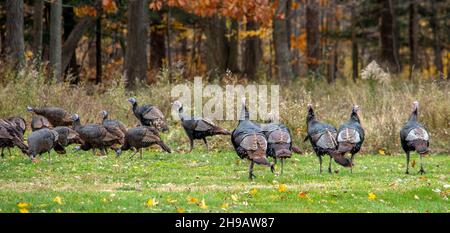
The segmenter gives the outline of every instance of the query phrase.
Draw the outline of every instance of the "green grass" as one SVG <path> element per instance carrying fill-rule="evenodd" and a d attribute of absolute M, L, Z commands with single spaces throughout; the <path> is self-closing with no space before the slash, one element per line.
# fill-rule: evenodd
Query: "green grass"
<path fill-rule="evenodd" d="M 18 202 L 24 202 L 30 204 L 27 208 L 30 212 L 175 212 L 179 211 L 192 212 L 445 212 L 449 212 L 450 206 L 447 198 L 450 193 L 449 187 L 450 159 L 449 155 L 432 155 L 424 159 L 426 175 L 418 175 L 419 163 L 417 154 L 412 157 L 418 162 L 411 170 L 412 175 L 405 175 L 405 156 L 360 155 L 356 157 L 356 166 L 351 175 L 350 170 L 340 167 L 333 162 L 334 174 L 319 174 L 317 158 L 313 154 L 296 155 L 285 164 L 285 170 L 282 176 L 273 175 L 267 167 L 255 166 L 256 179 L 252 182 L 247 179 L 248 161 L 240 160 L 233 151 L 227 151 L 206 153 L 203 147 L 199 146 L 192 154 L 178 153 L 166 154 L 155 148 L 145 151 L 143 159 L 129 160 L 130 152 L 125 152 L 118 159 L 112 152 L 107 156 L 102 157 L 94 156 L 88 152 L 73 152 L 73 148 L 68 148 L 69 153 L 61 157 L 52 151 L 52 163 L 47 162 L 47 155 L 40 157 L 40 162 L 32 163 L 15 149 L 12 156 L 6 155 L 0 162 L 0 212 L 19 212 Z M 200 203 L 203 199 L 206 207 L 199 204 L 189 203 L 189 198 L 196 198 Z M 159 203 L 149 208 L 146 204 L 150 198 Z M 375 194 L 375 200 L 369 199 L 369 193 Z M 58 204 L 54 197 L 59 197 L 62 203 Z M 280 187 L 286 187 L 285 192 L 280 192 Z M 328 157 L 323 165 L 327 166 Z"/>

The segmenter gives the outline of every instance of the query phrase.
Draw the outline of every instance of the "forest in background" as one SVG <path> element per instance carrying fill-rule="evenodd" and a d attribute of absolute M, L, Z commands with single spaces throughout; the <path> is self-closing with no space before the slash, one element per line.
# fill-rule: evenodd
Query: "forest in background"
<path fill-rule="evenodd" d="M 375 59 L 385 71 L 405 79 L 449 80 L 450 3 L 445 0 L 364 0 L 360 1 L 318 0 L 194 0 L 95 0 L 5 0 L 0 6 L 0 54 L 2 82 L 7 82 L 7 77 L 16 76 L 17 69 L 7 69 L 31 64 L 43 70 L 47 79 L 58 82 L 108 84 L 124 81 L 127 90 L 135 89 L 137 81 L 151 84 L 162 80 L 169 83 L 192 78 L 197 75 L 207 76 L 210 81 L 225 78 L 229 72 L 238 80 L 253 81 L 265 80 L 276 83 L 284 83 L 306 77 L 319 77 L 331 83 L 338 79 L 361 79 L 361 70 Z"/>
<path fill-rule="evenodd" d="M 166 116 L 170 116 L 172 99 L 168 98 L 174 84 L 189 82 L 196 76 L 203 76 L 203 84 L 280 84 L 280 112 L 282 121 L 294 132 L 294 141 L 310 150 L 309 145 L 302 143 L 306 130 L 306 104 L 313 103 L 319 118 L 334 125 L 339 125 L 346 119 L 353 104 L 361 106 L 361 117 L 368 136 L 361 153 L 396 154 L 401 151 L 398 133 L 411 111 L 411 103 L 417 99 L 420 103 L 420 119 L 429 129 L 432 140 L 430 148 L 435 153 L 449 153 L 450 124 L 449 39 L 449 3 L 438 0 L 421 1 L 375 0 L 353 1 L 325 1 L 211 0 L 189 1 L 185 0 L 155 1 L 140 0 L 130 1 L 108 0 L 86 1 L 81 0 L 53 1 L 8 1 L 2 1 L 0 13 L 1 32 L 0 85 L 0 117 L 20 116 L 30 119 L 26 111 L 26 106 L 58 106 L 80 115 L 83 123 L 101 122 L 100 110 L 108 110 L 113 118 L 120 119 L 129 127 L 137 124 L 126 99 L 133 95 L 141 102 L 158 106 Z M 186 143 L 177 122 L 172 120 L 168 122 L 173 131 L 165 138 L 178 146 Z M 225 121 L 220 123 L 229 130 L 235 127 L 235 121 Z M 212 146 L 229 142 L 228 138 L 212 140 Z"/>

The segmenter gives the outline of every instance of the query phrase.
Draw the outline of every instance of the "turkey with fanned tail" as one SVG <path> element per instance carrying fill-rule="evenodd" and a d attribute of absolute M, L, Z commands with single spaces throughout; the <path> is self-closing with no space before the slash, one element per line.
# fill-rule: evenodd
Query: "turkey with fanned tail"
<path fill-rule="evenodd" d="M 345 123 L 341 125 L 338 131 L 337 139 L 338 145 L 338 152 L 344 155 L 348 152 L 352 153 L 351 154 L 351 162 L 353 167 L 354 163 L 353 162 L 355 154 L 359 152 L 364 141 L 365 135 L 364 130 L 361 125 L 360 119 L 358 113 L 359 109 L 359 105 L 354 105 L 351 112 L 350 119 Z"/>
<path fill-rule="evenodd" d="M 402 147 L 406 154 L 407 163 L 406 166 L 406 174 L 409 174 L 409 170 L 410 152 L 413 151 L 417 151 L 420 156 L 420 169 L 419 173 L 422 174 L 426 172 L 423 167 L 423 163 L 422 159 L 429 151 L 428 146 L 429 148 L 429 134 L 427 130 L 423 125 L 418 122 L 418 110 L 419 104 L 416 100 L 413 103 L 413 110 L 407 122 L 403 127 L 400 132 L 401 143 Z"/>
<path fill-rule="evenodd" d="M 283 174 L 284 160 L 291 157 L 293 152 L 300 154 L 301 152 L 299 148 L 292 145 L 292 137 L 289 128 L 285 125 L 281 123 L 274 123 L 274 116 L 271 112 L 268 116 L 268 123 L 261 125 L 262 130 L 266 138 L 268 143 L 268 147 L 266 152 L 267 156 L 275 158 L 275 164 L 277 163 L 277 159 L 281 159 L 281 169 L 280 174 Z"/>
<path fill-rule="evenodd" d="M 249 113 L 245 105 L 245 99 L 242 99 L 242 108 L 238 125 L 237 126 L 232 133 L 231 137 L 232 143 L 236 152 L 241 159 L 247 158 L 250 162 L 249 173 L 249 179 L 252 180 L 255 176 L 253 173 L 253 168 L 255 163 L 267 166 L 271 168 L 272 174 L 274 171 L 274 164 L 269 162 L 266 155 L 267 145 L 267 141 L 263 132 L 261 128 L 257 125 L 250 121 L 249 117 Z"/>

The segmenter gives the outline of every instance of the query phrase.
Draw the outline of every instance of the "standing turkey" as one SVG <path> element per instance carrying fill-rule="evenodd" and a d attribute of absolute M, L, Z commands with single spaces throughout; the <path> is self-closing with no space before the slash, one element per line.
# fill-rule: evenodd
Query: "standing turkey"
<path fill-rule="evenodd" d="M 267 150 L 267 156 L 275 158 L 275 164 L 277 163 L 277 159 L 281 159 L 281 169 L 280 174 L 283 174 L 284 160 L 292 156 L 292 151 L 299 154 L 301 149 L 292 145 L 292 138 L 290 130 L 282 123 L 273 123 L 274 119 L 272 114 L 269 114 L 269 119 L 268 124 L 262 124 L 262 130 L 266 138 L 268 143 Z"/>
<path fill-rule="evenodd" d="M 133 97 L 128 99 L 128 100 L 132 105 L 132 110 L 137 119 L 140 121 L 141 125 L 146 126 L 150 126 L 154 127 L 158 130 L 160 130 L 164 132 L 169 130 L 167 129 L 169 129 L 165 120 L 165 118 L 163 114 L 156 106 L 150 105 L 145 105 L 139 106 L 136 99 Z"/>
<path fill-rule="evenodd" d="M 143 152 L 142 148 L 145 148 L 155 144 L 158 144 L 165 152 L 171 153 L 171 149 L 166 145 L 164 143 L 161 139 L 158 132 L 155 128 L 146 126 L 137 127 L 128 129 L 125 135 L 125 141 L 121 148 L 122 151 L 131 149 L 131 148 L 135 149 L 135 153 L 129 158 L 131 158 L 139 151 L 141 159 L 142 157 L 142 152 Z"/>
<path fill-rule="evenodd" d="M 25 154 L 27 154 L 28 147 L 23 141 L 23 135 L 21 131 L 19 131 L 15 125 L 8 121 L 2 120 L 0 120 L 0 139 L 1 157 L 4 157 L 4 150 L 5 146 L 9 150 L 9 148 L 16 146 L 21 149 L 21 151 Z M 9 151 L 10 156 L 11 152 Z"/>
<path fill-rule="evenodd" d="M 179 101 L 175 101 L 173 104 L 173 108 L 177 111 L 182 122 L 182 125 L 189 139 L 190 143 L 190 148 L 189 152 L 191 152 L 193 148 L 194 144 L 194 140 L 198 139 L 199 140 L 203 140 L 205 144 L 208 151 L 209 151 L 208 144 L 206 137 L 210 136 L 219 135 L 230 135 L 231 133 L 227 130 L 220 127 L 216 125 L 211 121 L 207 119 L 199 117 L 192 117 L 187 115 L 183 113 L 183 104 Z"/>
<path fill-rule="evenodd" d="M 33 132 L 28 136 L 27 140 L 29 149 L 28 150 L 29 159 L 33 160 L 36 156 L 44 153 L 48 153 L 48 160 L 51 160 L 50 156 L 52 148 L 59 154 L 65 154 L 66 152 L 63 146 L 59 143 L 58 138 L 58 134 L 55 130 L 44 128 Z"/>
<path fill-rule="evenodd" d="M 424 174 L 425 172 L 423 168 L 422 157 L 428 153 L 429 141 L 429 136 L 428 132 L 424 126 L 417 121 L 418 115 L 418 108 L 419 104 L 416 100 L 413 103 L 413 109 L 408 121 L 407 122 L 400 131 L 401 145 L 406 154 L 407 163 L 406 166 L 406 174 L 409 174 L 409 170 L 410 152 L 413 151 L 417 151 L 420 156 L 420 165 L 421 167 L 419 173 Z"/>
<path fill-rule="evenodd" d="M 63 126 L 59 126 L 52 129 L 58 133 L 58 141 L 61 146 L 66 147 L 69 145 L 74 144 L 83 144 L 83 141 L 77 132 L 73 129 L 69 127 Z"/>
<path fill-rule="evenodd" d="M 27 107 L 27 111 L 32 112 L 38 115 L 44 116 L 50 123 L 53 127 L 60 126 L 70 126 L 74 123 L 71 117 L 71 114 L 65 110 L 61 108 L 55 107 L 51 107 L 37 108 Z"/>
<path fill-rule="evenodd" d="M 360 121 L 359 114 L 358 116 L 359 107 L 358 105 L 354 105 L 351 112 L 349 120 L 345 123 L 341 125 L 338 131 L 337 141 L 338 143 L 338 152 L 344 155 L 348 152 L 352 153 L 351 154 L 351 164 L 352 162 L 351 170 L 353 166 L 353 162 L 355 154 L 359 152 L 364 141 L 365 134 Z"/>
<path fill-rule="evenodd" d="M 32 131 L 35 131 L 44 128 L 53 128 L 52 124 L 51 124 L 47 118 L 41 115 L 34 115 L 32 119 L 31 124 Z"/>
<path fill-rule="evenodd" d="M 127 131 L 126 125 L 121 122 L 122 121 L 116 120 L 108 119 L 108 112 L 104 110 L 100 113 L 102 113 L 102 125 L 107 126 L 113 126 L 118 127 L 125 135 Z"/>
<path fill-rule="evenodd" d="M 75 113 L 72 118 L 73 120 L 73 126 L 74 130 L 78 133 L 83 143 L 80 148 L 85 151 L 92 149 L 95 156 L 95 151 L 98 147 L 104 155 L 106 153 L 105 149 L 109 147 L 116 151 L 116 155 L 120 155 L 120 149 L 112 147 L 117 144 L 123 145 L 124 141 L 124 135 L 122 131 L 116 127 L 112 126 L 106 126 L 94 124 L 81 125 L 79 116 Z"/>
<path fill-rule="evenodd" d="M 237 126 L 233 131 L 231 137 L 232 143 L 236 152 L 241 159 L 246 158 L 250 160 L 249 175 L 249 179 L 252 180 L 257 177 L 253 173 L 253 168 L 255 163 L 267 166 L 271 168 L 272 174 L 274 171 L 274 164 L 269 162 L 266 156 L 267 145 L 267 141 L 263 132 L 260 127 L 249 120 L 249 113 L 245 105 L 245 99 L 242 99 L 242 108 L 240 117 L 239 122 Z"/>
<path fill-rule="evenodd" d="M 337 151 L 338 144 L 336 139 L 337 135 L 337 131 L 336 128 L 328 124 L 317 121 L 315 117 L 314 111 L 311 104 L 308 104 L 307 125 L 307 135 L 304 141 L 310 140 L 312 147 L 316 154 L 319 159 L 320 167 L 320 173 L 322 173 L 322 156 L 326 154 L 330 155 L 330 160 L 328 170 L 329 173 L 332 173 L 331 166 L 332 158 L 339 164 L 345 167 L 352 167 L 351 160 L 345 157 Z"/>

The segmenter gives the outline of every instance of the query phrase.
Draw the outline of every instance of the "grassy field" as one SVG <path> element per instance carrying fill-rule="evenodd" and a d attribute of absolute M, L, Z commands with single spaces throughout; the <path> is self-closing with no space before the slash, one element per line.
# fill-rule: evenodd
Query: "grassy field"
<path fill-rule="evenodd" d="M 248 161 L 240 160 L 233 151 L 215 151 L 208 154 L 200 145 L 193 153 L 189 154 L 175 152 L 171 154 L 163 153 L 156 148 L 152 148 L 144 153 L 144 159 L 128 159 L 132 152 L 125 152 L 117 159 L 112 152 L 107 156 L 99 157 L 87 152 L 73 152 L 73 148 L 68 148 L 69 153 L 61 157 L 52 151 L 52 163 L 47 162 L 47 154 L 37 163 L 32 163 L 15 149 L 12 156 L 5 156 L 0 162 L 0 212 L 176 212 L 381 212 L 449 212 L 450 206 L 448 199 L 450 192 L 450 155 L 432 155 L 424 159 L 426 175 L 418 175 L 419 161 L 416 154 L 412 157 L 417 162 L 410 175 L 405 175 L 405 156 L 362 155 L 357 156 L 353 173 L 333 163 L 334 174 L 319 174 L 317 158 L 313 154 L 296 155 L 286 163 L 283 176 L 273 175 L 267 167 L 256 166 L 255 173 L 257 177 L 252 183 L 247 177 Z"/>

